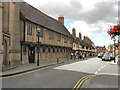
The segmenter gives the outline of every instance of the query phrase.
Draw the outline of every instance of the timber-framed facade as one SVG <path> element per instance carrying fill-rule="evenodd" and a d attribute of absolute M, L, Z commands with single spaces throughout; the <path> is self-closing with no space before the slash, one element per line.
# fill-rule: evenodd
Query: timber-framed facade
<path fill-rule="evenodd" d="M 37 59 L 38 59 L 37 55 L 38 51 L 38 46 L 37 48 L 38 42 L 37 28 L 38 26 L 40 27 L 40 31 L 39 35 L 40 41 L 39 45 L 40 49 L 39 57 L 40 59 L 40 63 L 45 63 L 56 62 L 56 60 L 65 60 L 70 58 L 70 56 L 72 49 L 72 44 L 73 38 L 69 31 L 68 31 L 64 25 L 64 17 L 59 17 L 60 20 L 57 20 L 53 18 L 48 16 L 37 9 L 30 5 L 25 2 L 18 3 L 16 2 L 7 2 L 3 3 L 2 14 L 3 18 L 2 16 L 3 23 L 2 21 L 2 31 L 3 38 L 2 42 L 3 42 L 2 48 L 3 52 L 3 59 L 2 61 L 3 65 L 11 65 L 29 63 L 37 63 Z"/>

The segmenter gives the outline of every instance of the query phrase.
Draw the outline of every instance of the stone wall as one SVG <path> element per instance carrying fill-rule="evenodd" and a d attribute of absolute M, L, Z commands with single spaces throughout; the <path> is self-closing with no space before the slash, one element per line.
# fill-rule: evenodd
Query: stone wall
<path fill-rule="evenodd" d="M 20 30 L 19 26 L 20 24 L 19 13 L 20 15 L 19 10 L 19 4 L 21 3 L 11 2 L 10 1 L 10 5 L 9 8 L 10 6 L 9 13 L 9 23 L 10 21 L 9 25 L 9 29 L 11 37 L 10 44 L 10 58 L 11 64 L 19 64 L 20 62 L 20 32 L 19 28 Z"/>
<path fill-rule="evenodd" d="M 2 65 L 3 56 L 2 53 L 2 37 L 3 39 L 2 32 L 2 2 L 0 2 L 0 68 Z"/>

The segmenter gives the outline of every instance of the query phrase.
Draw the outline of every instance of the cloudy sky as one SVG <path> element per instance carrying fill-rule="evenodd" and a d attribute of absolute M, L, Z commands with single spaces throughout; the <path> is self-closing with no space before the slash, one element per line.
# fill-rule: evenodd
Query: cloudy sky
<path fill-rule="evenodd" d="M 110 36 L 107 33 L 108 28 L 109 30 L 110 25 L 116 25 L 118 21 L 118 0 L 24 0 L 33 6 L 37 8 L 41 11 L 50 16 L 56 19 L 57 19 L 59 15 L 63 15 L 65 19 L 65 25 L 70 32 L 72 33 L 72 30 L 73 26 L 76 30 L 77 34 L 77 37 L 80 31 L 82 34 L 82 36 L 88 36 L 94 42 L 96 46 L 101 46 L 105 45 L 108 46 L 109 44 L 113 44 L 113 41 L 112 41 Z"/>

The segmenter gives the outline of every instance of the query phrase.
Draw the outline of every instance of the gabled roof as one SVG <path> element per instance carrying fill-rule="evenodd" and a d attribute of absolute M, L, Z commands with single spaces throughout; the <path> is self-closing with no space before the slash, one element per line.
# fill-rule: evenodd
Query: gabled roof
<path fill-rule="evenodd" d="M 65 35 L 72 38 L 72 35 L 70 33 L 62 23 L 55 19 L 54 19 L 51 17 L 43 13 L 37 9 L 30 5 L 25 2 L 22 2 L 20 5 L 21 14 L 28 20 L 30 20 L 30 21 L 42 26 L 54 31 Z"/>
<path fill-rule="evenodd" d="M 75 41 L 73 42 L 78 43 L 83 46 L 91 48 L 95 48 L 93 46 L 84 41 L 79 39 L 80 38 L 77 38 L 73 40 Z"/>

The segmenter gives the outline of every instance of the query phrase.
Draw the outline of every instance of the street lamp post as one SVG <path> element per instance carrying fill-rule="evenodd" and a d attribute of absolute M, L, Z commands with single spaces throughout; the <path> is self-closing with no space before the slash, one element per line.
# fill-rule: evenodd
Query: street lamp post
<path fill-rule="evenodd" d="M 114 64 L 116 62 L 115 59 L 115 43 L 116 39 L 112 40 L 114 41 Z"/>
<path fill-rule="evenodd" d="M 38 54 L 37 65 L 38 67 L 39 65 L 39 49 L 40 51 L 39 46 L 39 39 L 40 29 L 38 25 L 37 29 L 38 35 L 37 34 L 38 38 L 37 48 L 38 50 L 37 49 Z"/>

